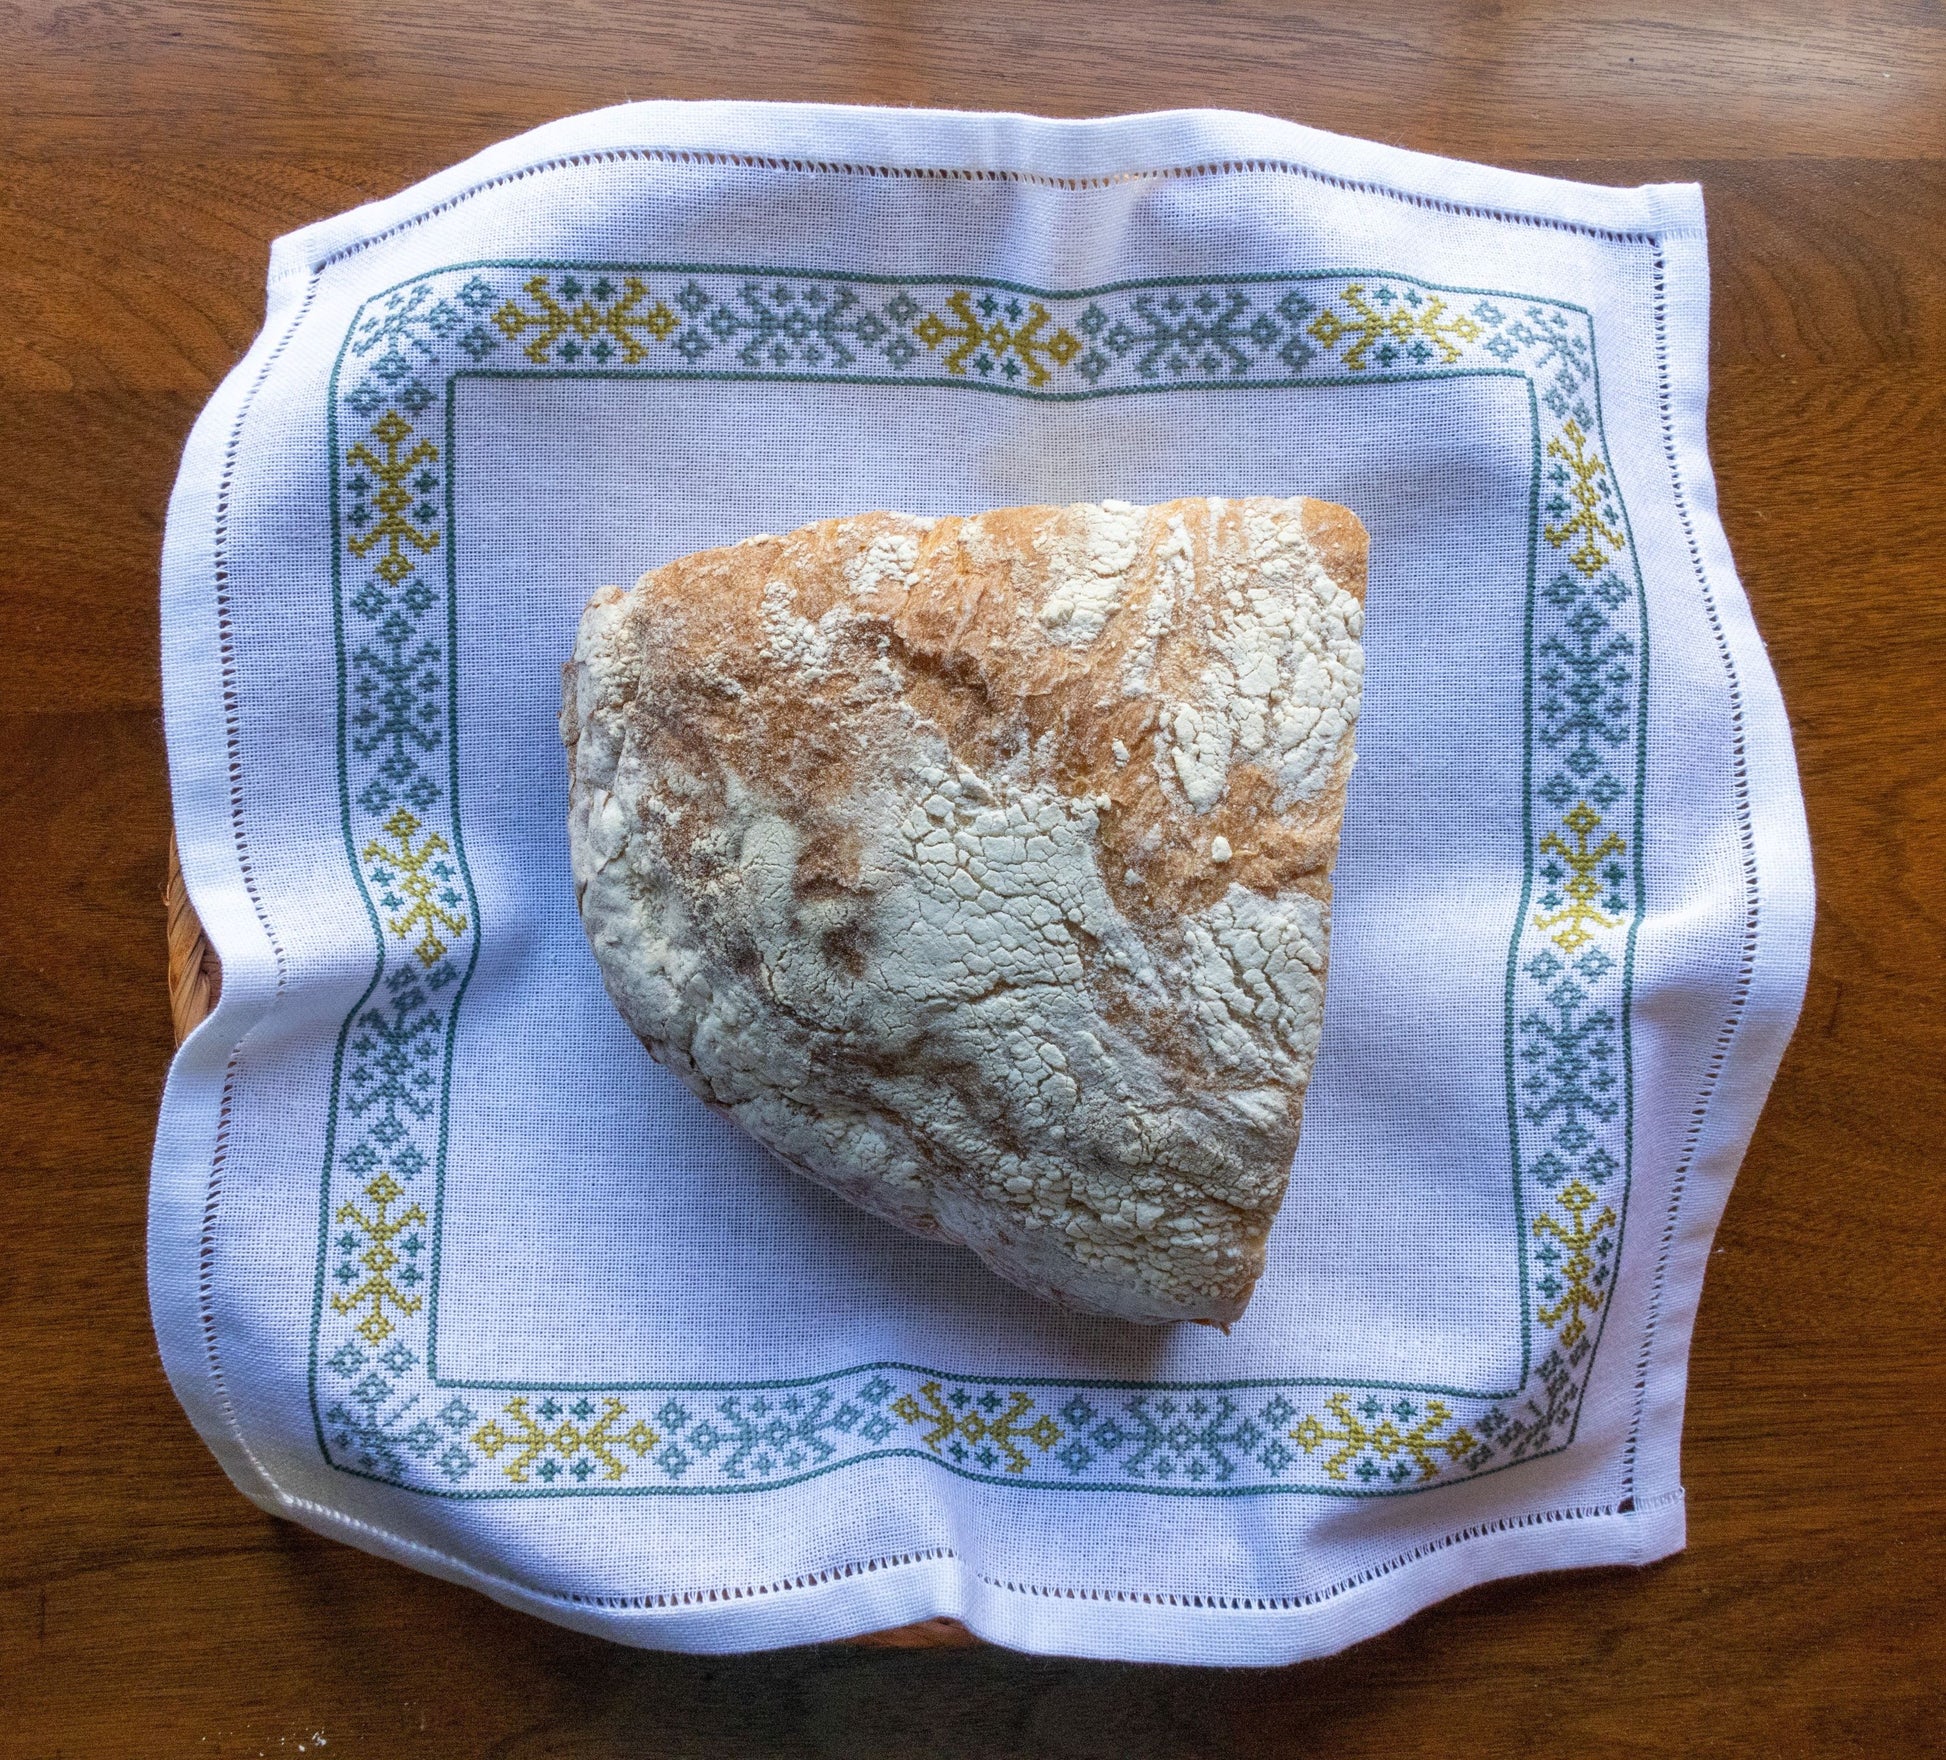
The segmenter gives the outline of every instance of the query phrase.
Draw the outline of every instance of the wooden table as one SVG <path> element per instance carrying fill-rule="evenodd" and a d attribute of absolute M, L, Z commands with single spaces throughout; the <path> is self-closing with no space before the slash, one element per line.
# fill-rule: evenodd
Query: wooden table
<path fill-rule="evenodd" d="M 1348 6 L 1131 0 L 1099 5 L 620 4 L 68 3 L 0 7 L 0 435 L 0 669 L 0 916 L 9 937 L 0 994 L 0 1391 L 0 1754 L 517 1756 L 1896 1755 L 1946 1752 L 1946 1271 L 1946 789 L 1946 19 L 1935 0 L 1766 8 L 1721 0 Z M 142 1268 L 146 1157 L 169 1046 L 159 889 L 169 822 L 158 708 L 156 562 L 166 495 L 193 415 L 257 328 L 270 237 L 399 186 L 547 117 L 648 95 L 830 99 L 1096 113 L 1169 105 L 1235 105 L 1450 154 L 1606 182 L 1700 178 L 1709 203 L 1715 285 L 1713 438 L 1726 522 L 1794 717 L 1824 896 L 1807 1009 L 1720 1233 L 1695 1346 L 1686 1463 L 1692 1546 L 1660 1567 L 1508 1582 L 1462 1596 L 1339 1658 L 1280 1671 L 1227 1674 L 1037 1661 L 994 1650 L 819 1649 L 724 1661 L 656 1656 L 574 1636 L 266 1518 L 231 1491 L 164 1385 L 147 1325 Z"/>

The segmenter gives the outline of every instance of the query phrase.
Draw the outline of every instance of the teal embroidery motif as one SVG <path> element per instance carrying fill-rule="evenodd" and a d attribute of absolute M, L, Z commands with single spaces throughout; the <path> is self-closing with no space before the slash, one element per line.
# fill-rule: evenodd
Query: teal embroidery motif
<path fill-rule="evenodd" d="M 1591 319 L 1576 306 L 1364 272 L 1146 282 L 1070 293 L 970 280 L 648 265 L 481 263 L 430 272 L 367 300 L 352 319 L 333 372 L 329 411 L 345 849 L 374 933 L 374 974 L 338 1036 L 323 1187 L 310 1381 L 320 1450 L 335 1468 L 427 1494 L 472 1497 L 755 1491 L 893 1455 L 998 1485 L 1204 1495 L 1411 1494 L 1560 1450 L 1573 1438 L 1620 1251 L 1629 1170 L 1629 989 L 1642 894 L 1641 789 L 1646 622 L 1628 523 L 1603 440 Z M 903 1363 L 868 1363 L 790 1382 L 735 1385 L 457 1387 L 434 1373 L 445 1100 L 455 1023 L 483 940 L 456 792 L 451 389 L 467 373 L 921 385 L 1057 401 L 1187 388 L 1350 386 L 1497 374 L 1529 388 L 1532 429 L 1525 886 L 1506 955 L 1506 1075 L 1523 1310 L 1519 1385 L 1502 1390 L 1304 1380 L 1158 1385 L 1014 1381 Z"/>

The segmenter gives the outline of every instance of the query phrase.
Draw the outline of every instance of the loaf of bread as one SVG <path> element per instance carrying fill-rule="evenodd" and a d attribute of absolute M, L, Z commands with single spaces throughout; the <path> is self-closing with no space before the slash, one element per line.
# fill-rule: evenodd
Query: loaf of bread
<path fill-rule="evenodd" d="M 1067 1308 L 1140 1322 L 1232 1321 L 1248 1302 L 1286 1185 L 1323 1016 L 1330 886 L 1360 698 L 1366 533 L 1354 514 L 1318 500 L 1253 498 L 1010 508 L 965 518 L 866 513 L 679 559 L 589 601 L 563 685 L 573 869 L 583 920 L 611 997 L 645 1046 L 695 1093 L 805 1174 L 892 1223 L 972 1248 L 1000 1277 Z"/>

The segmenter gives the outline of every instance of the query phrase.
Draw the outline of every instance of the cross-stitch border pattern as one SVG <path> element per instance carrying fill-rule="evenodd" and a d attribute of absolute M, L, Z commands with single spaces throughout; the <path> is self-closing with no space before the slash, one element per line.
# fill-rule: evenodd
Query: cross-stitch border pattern
<path fill-rule="evenodd" d="M 1642 777 L 1648 628 L 1631 534 L 1605 450 L 1591 317 L 1575 305 L 1373 272 L 1133 281 L 1062 294 L 995 281 L 680 265 L 476 262 L 425 272 L 362 303 L 331 371 L 329 407 L 340 797 L 346 847 L 375 938 L 374 975 L 337 1036 L 322 1188 L 309 1389 L 320 1449 L 333 1467 L 445 1497 L 747 1491 L 791 1483 L 867 1459 L 918 1455 L 968 1478 L 1019 1486 L 1193 1494 L 1397 1495 L 1488 1473 L 1568 1446 L 1599 1342 L 1628 1193 L 1632 1098 L 1629 997 L 1642 894 Z M 1506 1080 L 1522 1304 L 1522 1374 L 1510 1392 L 1301 1379 L 1142 1384 L 967 1375 L 886 1361 L 784 1382 L 481 1387 L 440 1380 L 431 1363 L 455 1023 L 482 937 L 458 809 L 453 386 L 462 376 L 506 375 L 914 385 L 1067 401 L 1161 390 L 1340 386 L 1496 375 L 1525 383 L 1534 444 L 1524 662 L 1524 887 L 1506 964 Z"/>

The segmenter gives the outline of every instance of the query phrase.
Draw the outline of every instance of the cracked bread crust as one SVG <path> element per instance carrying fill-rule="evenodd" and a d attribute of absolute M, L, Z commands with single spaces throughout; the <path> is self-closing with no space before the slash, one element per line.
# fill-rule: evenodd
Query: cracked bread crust
<path fill-rule="evenodd" d="M 1063 1307 L 1140 1322 L 1233 1321 L 1248 1301 L 1287 1179 L 1322 1021 L 1330 888 L 1360 695 L 1366 532 L 1346 509 L 1312 499 L 1253 499 L 1011 508 L 963 519 L 866 513 L 683 558 L 590 599 L 563 682 L 572 864 L 582 916 L 611 997 L 647 1048 L 703 1099 L 813 1179 L 901 1227 L 967 1245 L 1004 1278 Z"/>

